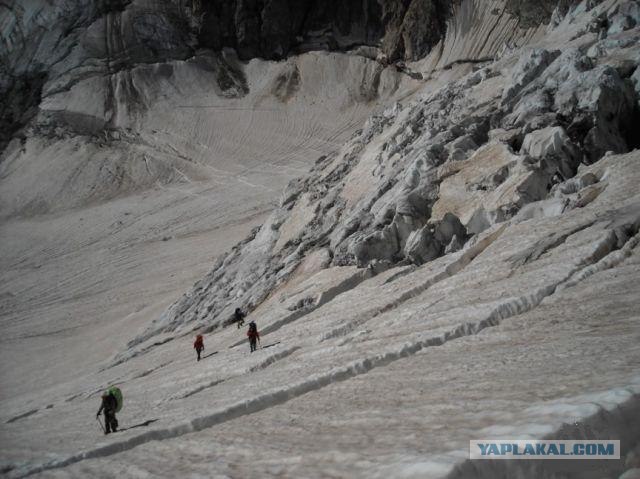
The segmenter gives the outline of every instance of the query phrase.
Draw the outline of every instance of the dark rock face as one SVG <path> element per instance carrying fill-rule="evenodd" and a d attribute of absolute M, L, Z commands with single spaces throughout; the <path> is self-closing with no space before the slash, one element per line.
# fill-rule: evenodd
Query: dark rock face
<path fill-rule="evenodd" d="M 446 30 L 446 21 L 451 13 L 452 4 L 457 2 L 447 2 L 440 0 L 407 0 L 403 1 L 383 0 L 383 22 L 385 29 L 385 34 L 383 44 L 383 49 L 391 61 L 403 58 L 409 60 L 416 60 L 428 54 L 431 48 L 443 37 Z"/>
<path fill-rule="evenodd" d="M 166 1 L 151 7 L 145 2 L 129 0 L 70 0 L 46 7 L 17 2 L 0 6 L 0 15 L 4 19 L 2 37 L 8 42 L 5 51 L 0 50 L 0 59 L 5 67 L 0 73 L 0 152 L 14 134 L 30 121 L 42 96 L 69 89 L 75 83 L 92 75 L 112 75 L 140 64 L 190 58 L 203 48 L 218 52 L 227 47 L 235 49 L 239 60 L 245 61 L 258 57 L 277 61 L 291 55 L 313 50 L 342 51 L 361 46 L 379 47 L 389 61 L 420 58 L 443 37 L 448 11 L 445 0 L 216 0 Z"/>
<path fill-rule="evenodd" d="M 193 26 L 188 12 L 169 2 L 152 10 L 131 0 L 71 0 L 41 5 L 31 2 L 18 2 L 0 3 L 0 38 L 2 42 L 0 53 L 0 153 L 6 145 L 37 113 L 43 97 L 61 91 L 68 90 L 76 83 L 91 76 L 110 75 L 142 63 L 159 63 L 172 59 L 185 59 L 193 55 L 196 44 L 192 30 Z"/>
<path fill-rule="evenodd" d="M 196 17 L 202 15 L 202 22 L 198 37 L 201 46 L 217 49 L 228 47 L 236 48 L 241 59 L 260 57 L 271 59 L 281 59 L 292 53 L 316 49 L 333 49 L 346 48 L 355 45 L 376 45 L 383 35 L 381 6 L 375 0 L 353 1 L 330 0 L 326 1 L 316 0 L 216 0 L 208 2 L 194 2 L 194 13 Z"/>
<path fill-rule="evenodd" d="M 40 72 L 17 77 L 8 77 L 0 79 L 0 130 L 0 152 L 5 147 L 15 133 L 24 125 L 35 116 L 40 99 L 42 87 L 47 78 L 45 73 Z"/>
<path fill-rule="evenodd" d="M 520 20 L 520 27 L 525 28 L 534 27 L 549 21 L 555 8 L 558 7 L 561 14 L 566 13 L 572 3 L 578 3 L 574 0 L 540 0 L 536 1 L 524 0 L 507 0 L 506 5 L 506 10 L 511 14 Z"/>
<path fill-rule="evenodd" d="M 143 63 L 159 63 L 169 60 L 190 58 L 203 48 L 218 52 L 227 47 L 235 49 L 239 60 L 245 61 L 256 57 L 275 60 L 312 50 L 342 51 L 362 46 L 369 47 L 367 55 L 373 58 L 380 52 L 382 61 L 415 60 L 425 56 L 445 35 L 447 20 L 460 0 L 170 0 L 156 4 L 130 0 L 69 0 L 44 7 L 18 2 L 0 5 L 0 14 L 4 19 L 2 37 L 8 41 L 6 51 L 0 51 L 4 71 L 0 71 L 0 97 L 12 97 L 0 102 L 0 151 L 17 131 L 29 122 L 33 112 L 43 96 L 68 89 L 76 82 L 92 75 L 111 75 Z M 559 0 L 508 0 L 507 10 L 521 19 L 521 24 L 546 21 Z M 574 0 L 560 0 L 560 7 L 565 8 Z"/>
<path fill-rule="evenodd" d="M 281 59 L 290 54 L 316 49 L 338 50 L 360 45 L 381 46 L 390 60 L 405 59 L 417 59 L 425 55 L 442 37 L 450 10 L 450 3 L 442 0 L 269 0 L 215 0 L 211 2 L 194 2 L 194 16 L 203 16 L 198 39 L 201 45 L 214 49 L 226 47 L 236 48 L 241 59 L 260 57 L 271 59 Z"/>

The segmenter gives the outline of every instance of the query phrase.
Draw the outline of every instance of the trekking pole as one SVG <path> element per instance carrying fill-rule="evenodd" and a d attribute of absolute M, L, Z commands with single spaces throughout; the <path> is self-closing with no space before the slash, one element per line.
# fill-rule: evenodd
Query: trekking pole
<path fill-rule="evenodd" d="M 96 419 L 99 424 L 102 431 L 106 434 L 106 429 L 105 431 L 104 427 L 100 421 L 99 417 L 97 416 L 96 415 Z"/>

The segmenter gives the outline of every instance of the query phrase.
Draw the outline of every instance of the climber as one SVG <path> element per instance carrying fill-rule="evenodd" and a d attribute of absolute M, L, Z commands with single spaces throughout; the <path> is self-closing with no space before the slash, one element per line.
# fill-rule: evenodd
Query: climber
<path fill-rule="evenodd" d="M 201 357 L 200 356 L 202 351 L 204 351 L 204 347 L 203 336 L 198 334 L 194 343 L 194 349 L 196 350 L 197 356 L 197 361 L 200 361 Z"/>
<path fill-rule="evenodd" d="M 105 434 L 109 434 L 111 432 L 117 432 L 118 422 L 115 414 L 119 409 L 118 407 L 119 403 L 114 390 L 118 388 L 111 388 L 102 395 L 101 400 L 102 400 L 100 408 L 97 413 L 96 418 L 98 418 L 104 409 Z"/>
<path fill-rule="evenodd" d="M 240 308 L 236 308 L 234 315 L 235 322 L 237 322 L 237 329 L 241 329 L 240 328 L 244 323 L 244 319 L 246 315 Z"/>
<path fill-rule="evenodd" d="M 249 328 L 247 332 L 247 335 L 249 339 L 250 346 L 251 352 L 253 352 L 257 349 L 256 344 L 260 342 L 260 338 L 259 333 L 257 329 L 256 323 L 252 321 L 252 322 L 249 323 Z"/>

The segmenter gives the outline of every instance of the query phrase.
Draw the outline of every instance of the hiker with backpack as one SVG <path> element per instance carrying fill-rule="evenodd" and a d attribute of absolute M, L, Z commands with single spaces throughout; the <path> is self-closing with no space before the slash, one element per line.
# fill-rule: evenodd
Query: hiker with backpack
<path fill-rule="evenodd" d="M 120 409 L 122 405 L 122 395 L 119 389 L 115 387 L 110 387 L 101 397 L 101 405 L 96 416 L 97 420 L 104 409 L 104 423 L 105 421 L 104 433 L 108 434 L 111 432 L 117 432 L 118 422 L 116 418 L 116 414 Z"/>
<path fill-rule="evenodd" d="M 240 329 L 241 326 L 244 325 L 244 319 L 246 315 L 240 308 L 236 308 L 234 314 L 234 318 L 237 323 L 237 329 Z"/>
<path fill-rule="evenodd" d="M 204 347 L 203 336 L 198 334 L 194 343 L 194 349 L 196 350 L 197 356 L 197 361 L 200 361 L 201 357 L 201 352 L 204 351 Z"/>
<path fill-rule="evenodd" d="M 249 325 L 249 328 L 247 332 L 247 335 L 249 339 L 250 347 L 251 352 L 254 352 L 257 348 L 257 343 L 259 343 L 260 339 L 256 324 L 253 320 Z"/>

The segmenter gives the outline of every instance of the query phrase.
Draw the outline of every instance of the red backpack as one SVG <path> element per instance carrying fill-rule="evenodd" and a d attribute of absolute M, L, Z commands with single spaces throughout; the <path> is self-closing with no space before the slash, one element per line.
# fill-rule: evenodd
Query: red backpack
<path fill-rule="evenodd" d="M 194 343 L 194 348 L 197 349 L 202 348 L 203 346 L 203 339 L 202 335 L 197 335 L 196 340 Z"/>

